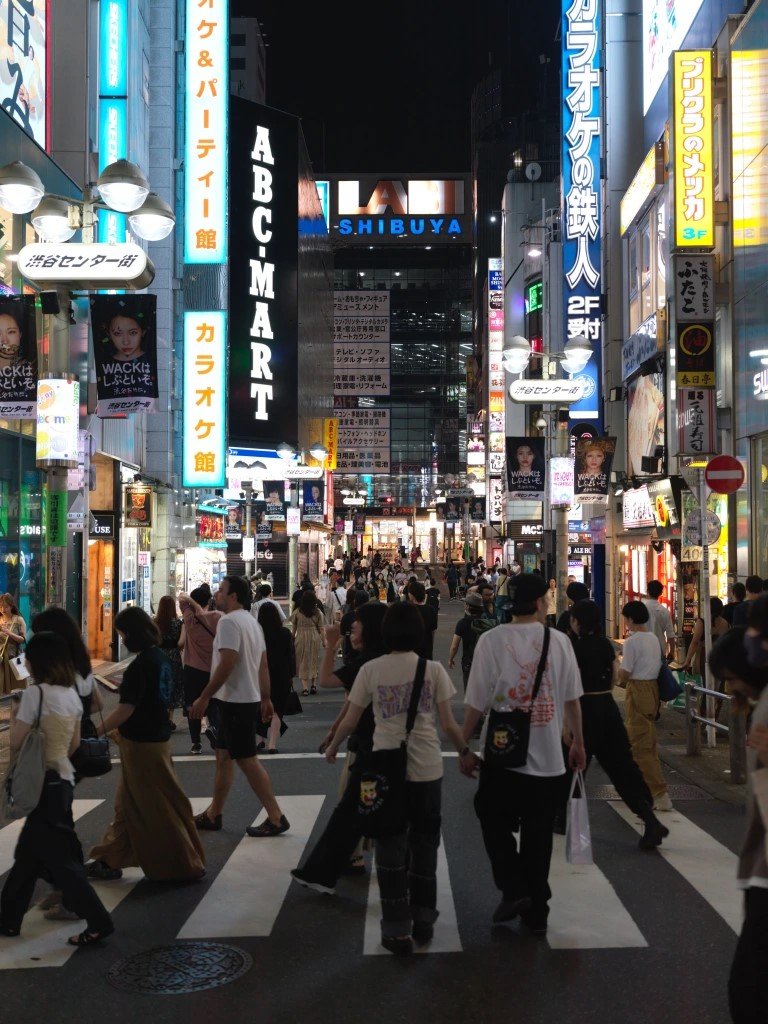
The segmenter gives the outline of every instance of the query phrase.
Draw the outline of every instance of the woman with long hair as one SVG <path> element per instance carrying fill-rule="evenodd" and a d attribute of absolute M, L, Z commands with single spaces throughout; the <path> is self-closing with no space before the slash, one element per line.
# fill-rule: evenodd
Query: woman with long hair
<path fill-rule="evenodd" d="M 271 696 L 274 712 L 269 727 L 266 741 L 268 754 L 277 754 L 277 741 L 281 734 L 285 709 L 292 684 L 295 657 L 292 634 L 284 625 L 277 606 L 269 601 L 265 601 L 258 610 L 258 621 L 262 628 L 266 644 Z"/>
<path fill-rule="evenodd" d="M 184 643 L 182 618 L 178 615 L 175 598 L 165 595 L 159 600 L 154 621 L 161 635 L 160 647 L 166 655 L 171 665 L 173 683 L 169 706 L 169 718 L 171 731 L 175 731 L 176 726 L 173 720 L 173 710 L 184 706 L 182 656 L 182 650 Z"/>
<path fill-rule="evenodd" d="M 316 682 L 320 648 L 326 644 L 323 628 L 323 616 L 313 591 L 307 590 L 302 593 L 298 606 L 291 615 L 291 628 L 295 643 L 297 666 L 297 671 L 302 687 L 302 695 L 315 694 L 317 691 Z"/>
<path fill-rule="evenodd" d="M 71 945 L 90 946 L 109 936 L 114 930 L 110 916 L 89 883 L 83 865 L 82 849 L 74 829 L 72 806 L 75 776 L 70 758 L 79 745 L 82 704 L 75 688 L 75 667 L 64 639 L 51 632 L 38 632 L 29 642 L 25 656 L 34 681 L 22 695 L 11 725 L 10 739 L 11 755 L 18 753 L 31 729 L 38 720 L 45 739 L 45 778 L 38 806 L 26 817 L 15 851 L 13 867 L 6 880 L 0 899 L 0 936 L 18 936 L 38 878 L 45 877 L 61 892 L 64 905 L 86 924 L 86 930 L 68 940 Z"/>
<path fill-rule="evenodd" d="M 15 598 L 10 593 L 0 594 L 0 679 L 1 693 L 7 694 L 18 685 L 11 670 L 10 661 L 18 656 L 20 650 L 26 639 L 26 625 L 24 619 L 20 614 Z"/>
<path fill-rule="evenodd" d="M 103 838 L 90 852 L 92 862 L 86 866 L 89 877 L 104 880 L 120 879 L 124 867 L 139 865 L 151 881 L 197 881 L 205 875 L 203 849 L 194 823 L 190 804 L 177 779 L 170 756 L 168 705 L 173 684 L 170 663 L 160 648 L 160 636 L 156 625 L 142 608 L 130 607 L 121 611 L 115 619 L 115 628 L 129 651 L 138 655 L 126 669 L 120 686 L 118 707 L 96 726 L 97 735 L 118 729 L 122 774 L 116 791 L 114 818 Z"/>
<path fill-rule="evenodd" d="M 209 681 L 213 654 L 213 647 L 217 626 L 222 613 L 215 610 L 207 610 L 210 599 L 210 589 L 204 584 L 192 591 L 190 595 L 180 594 L 179 603 L 183 618 L 182 640 L 183 648 L 183 664 L 182 671 L 184 698 L 184 713 L 187 718 L 190 737 L 192 741 L 191 754 L 198 755 L 202 753 L 201 737 L 203 720 L 190 717 L 189 711 Z M 209 712 L 209 726 L 205 733 L 211 742 L 214 735 L 210 727 L 216 725 L 210 716 L 214 712 Z"/>
<path fill-rule="evenodd" d="M 340 634 L 339 626 L 326 627 L 327 642 L 319 676 L 320 688 L 344 688 L 347 696 L 340 712 L 320 746 L 321 753 L 332 742 L 348 708 L 348 695 L 362 665 L 387 653 L 382 636 L 382 624 L 387 611 L 386 605 L 378 602 L 361 604 L 356 610 L 350 633 L 350 641 L 355 657 L 347 663 L 333 667 Z M 302 885 L 320 892 L 333 892 L 340 874 L 364 874 L 363 843 L 355 816 L 351 815 L 348 806 L 341 803 L 335 809 L 323 834 L 300 869 L 292 871 L 293 878 Z M 338 796 L 344 796 L 349 774 L 357 755 L 372 750 L 374 723 L 372 709 L 366 709 L 348 743 L 348 754 L 342 769 Z"/>

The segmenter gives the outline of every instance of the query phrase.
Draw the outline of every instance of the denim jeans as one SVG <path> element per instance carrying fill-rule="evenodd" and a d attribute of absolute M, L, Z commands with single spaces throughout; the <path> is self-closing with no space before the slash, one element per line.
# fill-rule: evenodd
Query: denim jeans
<path fill-rule="evenodd" d="M 413 922 L 432 924 L 437 919 L 436 900 L 436 869 L 441 827 L 441 792 L 442 778 L 427 782 L 406 782 L 409 829 L 396 835 L 375 839 L 375 858 L 382 905 L 381 935 L 389 938 L 409 935 Z"/>

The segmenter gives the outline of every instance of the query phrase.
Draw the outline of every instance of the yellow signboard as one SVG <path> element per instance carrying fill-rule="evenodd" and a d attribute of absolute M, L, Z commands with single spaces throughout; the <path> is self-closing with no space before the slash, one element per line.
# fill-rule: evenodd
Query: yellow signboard
<path fill-rule="evenodd" d="M 710 50 L 684 50 L 673 53 L 673 76 L 674 82 L 673 105 L 675 218 L 675 247 L 706 249 L 714 247 L 714 157 L 712 135 L 713 110 L 712 87 L 712 55 Z"/>
<path fill-rule="evenodd" d="M 626 233 L 658 186 L 664 184 L 664 143 L 659 141 L 650 149 L 635 175 L 620 203 L 620 229 L 622 235 Z"/>
<path fill-rule="evenodd" d="M 323 422 L 324 426 L 323 431 L 323 443 L 328 453 L 325 463 L 325 470 L 335 470 L 337 467 L 338 443 L 338 420 L 335 418 L 326 418 Z"/>

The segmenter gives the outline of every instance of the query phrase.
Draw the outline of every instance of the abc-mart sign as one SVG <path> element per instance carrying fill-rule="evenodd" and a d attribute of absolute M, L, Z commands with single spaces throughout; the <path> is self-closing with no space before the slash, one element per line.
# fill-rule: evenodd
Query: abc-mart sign
<path fill-rule="evenodd" d="M 28 281 L 40 287 L 62 284 L 83 290 L 116 289 L 138 290 L 150 286 L 155 276 L 154 266 L 140 246 L 130 243 L 42 243 L 26 244 L 19 252 L 17 265 L 20 273 Z"/>

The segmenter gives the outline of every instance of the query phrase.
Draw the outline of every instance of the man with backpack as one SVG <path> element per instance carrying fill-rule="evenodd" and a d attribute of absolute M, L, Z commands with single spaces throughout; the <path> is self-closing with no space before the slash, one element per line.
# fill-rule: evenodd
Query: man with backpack
<path fill-rule="evenodd" d="M 495 620 L 491 621 L 484 613 L 483 601 L 479 594 L 471 592 L 465 597 L 465 616 L 456 624 L 449 652 L 449 667 L 453 669 L 460 644 L 462 646 L 461 665 L 465 691 L 477 640 L 480 636 L 496 625 Z"/>

